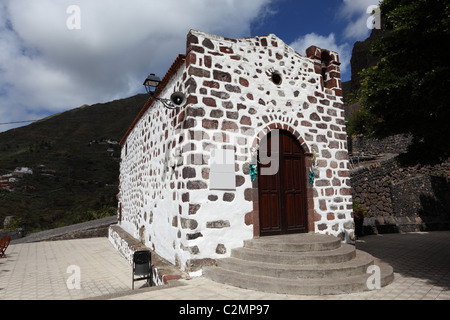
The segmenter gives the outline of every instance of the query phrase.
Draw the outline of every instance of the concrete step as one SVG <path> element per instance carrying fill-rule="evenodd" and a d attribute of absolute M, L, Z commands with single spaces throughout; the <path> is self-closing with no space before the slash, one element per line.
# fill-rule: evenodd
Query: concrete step
<path fill-rule="evenodd" d="M 356 256 L 355 247 L 347 244 L 343 244 L 338 248 L 330 250 L 320 251 L 294 252 L 272 251 L 255 249 L 251 249 L 247 247 L 232 249 L 231 253 L 231 257 L 239 259 L 264 263 L 274 263 L 292 265 L 311 265 L 335 263 L 339 263 L 351 260 Z"/>
<path fill-rule="evenodd" d="M 303 265 L 272 263 L 264 263 L 234 258 L 221 259 L 217 261 L 217 266 L 221 268 L 242 273 L 251 274 L 255 274 L 277 278 L 299 279 L 300 278 L 306 279 L 317 278 L 335 278 L 351 276 L 358 274 L 366 273 L 368 266 L 373 265 L 374 259 L 371 255 L 356 249 L 356 254 L 355 258 L 350 260 L 339 263 L 333 263 L 310 265 Z"/>
<path fill-rule="evenodd" d="M 336 294 L 343 294 L 355 292 L 367 291 L 371 289 L 367 284 L 368 278 L 372 275 L 364 273 L 346 277 L 332 278 L 296 279 L 278 278 L 254 274 L 245 273 L 229 270 L 216 266 L 212 266 L 203 269 L 204 276 L 215 281 L 247 289 L 256 290 L 266 292 L 285 294 L 313 295 Z M 393 272 L 392 267 L 384 263 L 378 262 L 381 272 L 381 288 L 393 281 Z"/>
<path fill-rule="evenodd" d="M 291 235 L 287 235 L 257 238 L 245 241 L 244 242 L 244 247 L 252 249 L 268 251 L 295 252 L 299 252 L 322 251 L 336 249 L 341 246 L 341 240 L 336 237 L 327 235 L 309 234 L 293 234 Z"/>
<path fill-rule="evenodd" d="M 382 287 L 393 281 L 394 276 L 392 267 L 376 259 L 368 253 L 358 250 L 352 245 L 344 244 L 336 237 L 314 234 L 301 234 L 299 235 L 292 235 L 256 238 L 245 242 L 243 248 L 236 248 L 231 251 L 231 257 L 218 260 L 215 266 L 207 267 L 203 269 L 204 276 L 218 282 L 249 289 L 276 293 L 314 295 L 329 294 L 339 294 L 369 290 L 368 279 L 373 274 L 368 272 L 371 265 L 380 266 Z"/>

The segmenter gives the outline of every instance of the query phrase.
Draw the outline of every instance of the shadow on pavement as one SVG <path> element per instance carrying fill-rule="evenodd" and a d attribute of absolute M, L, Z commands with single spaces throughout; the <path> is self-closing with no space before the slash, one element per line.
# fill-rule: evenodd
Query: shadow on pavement
<path fill-rule="evenodd" d="M 397 234 L 387 234 L 363 236 L 356 243 L 356 248 L 369 253 L 375 257 L 380 259 L 391 265 L 396 273 L 400 274 L 405 277 L 411 277 L 425 279 L 429 284 L 438 286 L 450 291 L 450 231 L 434 231 L 432 232 L 425 232 Z"/>

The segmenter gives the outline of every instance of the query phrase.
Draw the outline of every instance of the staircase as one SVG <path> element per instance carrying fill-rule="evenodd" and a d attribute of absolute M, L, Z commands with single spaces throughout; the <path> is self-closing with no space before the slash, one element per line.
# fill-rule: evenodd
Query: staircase
<path fill-rule="evenodd" d="M 244 247 L 231 250 L 231 257 L 217 260 L 216 265 L 204 268 L 203 273 L 206 278 L 219 282 L 243 288 L 274 293 L 308 295 L 339 294 L 364 291 L 368 291 L 367 279 L 375 274 L 367 272 L 367 268 L 374 264 L 381 268 L 381 286 L 385 286 L 393 281 L 394 276 L 392 267 L 377 260 L 369 254 L 355 249 L 354 245 L 342 244 L 340 239 L 333 236 L 314 234 L 296 234 L 257 238 L 244 242 Z"/>

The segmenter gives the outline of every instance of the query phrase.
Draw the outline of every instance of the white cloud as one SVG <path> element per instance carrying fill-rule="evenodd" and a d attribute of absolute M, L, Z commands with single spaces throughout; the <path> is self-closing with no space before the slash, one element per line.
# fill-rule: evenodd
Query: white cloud
<path fill-rule="evenodd" d="M 345 16 L 359 15 L 364 12 L 365 13 L 367 8 L 372 5 L 378 5 L 380 1 L 378 0 L 343 0 L 343 3 L 339 13 L 340 15 Z"/>
<path fill-rule="evenodd" d="M 50 0 L 29 1 L 25 0 L 4 0 L 0 5 L 0 123 L 28 119 L 66 110 L 85 104 L 91 104 L 129 96 L 143 91 L 142 80 L 152 71 L 162 76 L 178 54 L 185 51 L 186 35 L 191 28 L 232 38 L 250 36 L 250 23 L 261 15 L 267 14 L 266 9 L 271 0 L 228 0 L 222 1 L 198 0 L 60 0 L 56 1 Z M 68 30 L 66 23 L 70 15 L 66 11 L 71 4 L 80 7 L 80 30 Z M 11 127 L 0 126 L 0 132 Z"/>
<path fill-rule="evenodd" d="M 327 35 L 321 35 L 313 32 L 308 34 L 299 36 L 290 46 L 294 48 L 299 54 L 304 54 L 307 47 L 314 45 L 326 49 L 338 52 L 341 64 L 341 76 L 344 81 L 350 80 L 351 67 L 350 63 L 354 41 L 363 41 L 368 37 L 371 31 L 367 26 L 367 20 L 371 17 L 367 11 L 369 7 L 380 4 L 378 0 L 343 0 L 336 13 L 337 20 L 342 21 L 344 25 L 343 30 L 338 30 Z M 335 34 L 339 32 L 337 37 Z"/>
<path fill-rule="evenodd" d="M 343 32 L 344 37 L 348 39 L 355 40 L 362 40 L 369 36 L 371 30 L 367 26 L 367 21 L 371 15 L 366 10 L 371 6 L 377 5 L 378 7 L 380 1 L 376 0 L 344 0 L 338 12 L 338 17 L 343 20 L 347 20 L 347 25 Z"/>
<path fill-rule="evenodd" d="M 314 45 L 321 48 L 337 52 L 339 55 L 341 66 L 340 64 L 341 73 L 347 72 L 350 64 L 351 52 L 352 49 L 348 43 L 338 44 L 334 33 L 330 33 L 328 36 L 324 36 L 313 33 L 308 34 L 300 37 L 290 44 L 291 47 L 304 56 L 306 50 L 309 46 Z"/>

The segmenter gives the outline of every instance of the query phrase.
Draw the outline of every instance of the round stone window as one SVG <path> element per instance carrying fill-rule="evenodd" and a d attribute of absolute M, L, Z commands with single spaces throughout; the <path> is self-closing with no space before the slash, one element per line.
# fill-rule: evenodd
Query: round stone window
<path fill-rule="evenodd" d="M 272 82 L 276 85 L 281 85 L 282 81 L 282 77 L 281 74 L 275 71 L 276 72 L 273 72 L 270 78 Z"/>

